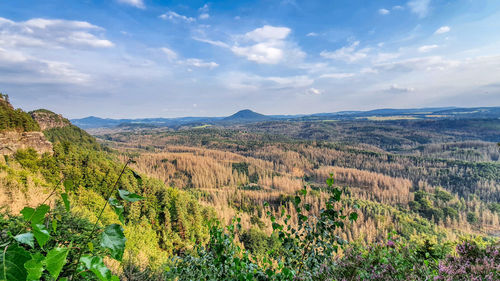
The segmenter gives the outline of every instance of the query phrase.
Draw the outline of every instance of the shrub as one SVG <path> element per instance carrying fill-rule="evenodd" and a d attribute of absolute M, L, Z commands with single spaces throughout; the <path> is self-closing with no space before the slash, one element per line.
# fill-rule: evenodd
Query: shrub
<path fill-rule="evenodd" d="M 458 256 L 450 256 L 439 263 L 439 274 L 433 279 L 436 280 L 450 281 L 469 280 L 478 281 L 482 280 L 487 281 L 500 280 L 500 246 L 490 245 L 482 249 L 476 243 L 469 241 L 465 241 L 457 246 L 456 249 Z"/>

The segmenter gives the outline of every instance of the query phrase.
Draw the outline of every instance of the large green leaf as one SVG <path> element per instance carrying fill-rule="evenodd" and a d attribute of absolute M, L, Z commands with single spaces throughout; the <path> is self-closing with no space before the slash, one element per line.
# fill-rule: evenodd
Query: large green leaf
<path fill-rule="evenodd" d="M 65 180 L 64 180 L 63 184 L 65 188 L 66 192 L 68 192 L 72 190 L 73 190 L 74 184 L 72 180 L 68 179 L 67 179 Z"/>
<path fill-rule="evenodd" d="M 119 194 L 119 195 L 122 199 L 130 202 L 134 202 L 139 201 L 144 199 L 145 198 L 141 196 L 134 193 L 130 193 L 130 192 L 126 190 L 120 190 L 122 189 L 118 190 Z"/>
<path fill-rule="evenodd" d="M 27 272 L 23 265 L 32 258 L 29 253 L 21 247 L 15 244 L 11 245 L 7 245 L 6 248 L 3 248 L 0 257 L 0 280 L 4 281 L 25 281 L 28 273 Z"/>
<path fill-rule="evenodd" d="M 25 219 L 32 222 L 32 224 L 42 224 L 44 221 L 46 213 L 50 210 L 50 209 L 49 205 L 43 204 L 34 209 L 29 207 L 25 207 L 21 212 L 21 213 Z"/>
<path fill-rule="evenodd" d="M 32 228 L 34 236 L 41 248 L 42 247 L 43 247 L 49 239 L 50 237 L 49 231 L 46 229 L 45 225 L 41 224 L 32 224 Z"/>
<path fill-rule="evenodd" d="M 101 236 L 101 240 L 100 245 L 105 248 L 110 249 L 111 255 L 115 260 L 122 261 L 123 254 L 125 247 L 125 243 L 126 239 L 124 235 L 122 226 L 118 224 L 112 224 L 107 226 Z"/>
<path fill-rule="evenodd" d="M 140 185 L 142 185 L 142 178 L 139 174 L 132 170 L 131 171 L 133 175 Z"/>
<path fill-rule="evenodd" d="M 21 234 L 15 236 L 14 239 L 20 243 L 28 245 L 32 247 L 34 247 L 34 237 L 33 233 L 29 232 Z"/>
<path fill-rule="evenodd" d="M 124 213 L 124 208 L 116 198 L 112 197 L 110 197 L 109 200 L 110 205 L 112 206 L 116 214 L 118 215 L 120 222 L 124 223 L 124 218 L 123 211 Z"/>
<path fill-rule="evenodd" d="M 47 269 L 54 279 L 57 279 L 63 267 L 66 263 L 66 258 L 68 254 L 69 250 L 68 248 L 54 248 L 47 253 L 46 262 L 46 267 Z"/>
<path fill-rule="evenodd" d="M 36 254 L 32 254 L 32 259 L 28 261 L 24 264 L 24 266 L 27 271 L 28 275 L 26 280 L 30 281 L 33 280 L 38 280 L 40 279 L 44 269 L 45 262 L 45 258 L 41 253 L 37 252 Z"/>
<path fill-rule="evenodd" d="M 35 211 L 36 210 L 30 207 L 26 207 L 22 209 L 20 213 L 22 214 L 24 219 L 28 221 L 30 221 L 33 214 L 34 214 Z"/>
<path fill-rule="evenodd" d="M 80 262 L 84 266 L 86 270 L 89 270 L 94 273 L 99 280 L 103 281 L 107 281 L 112 280 L 112 274 L 110 270 L 105 266 L 101 257 L 94 256 L 94 257 L 87 255 L 85 255 L 81 257 Z"/>
<path fill-rule="evenodd" d="M 54 233 L 57 231 L 57 220 L 53 219 L 55 220 L 52 220 L 51 225 L 52 225 L 52 229 Z"/>
<path fill-rule="evenodd" d="M 68 198 L 68 194 L 67 193 L 63 193 L 62 192 L 61 197 L 65 206 L 66 211 L 69 212 L 70 210 L 70 202 Z"/>

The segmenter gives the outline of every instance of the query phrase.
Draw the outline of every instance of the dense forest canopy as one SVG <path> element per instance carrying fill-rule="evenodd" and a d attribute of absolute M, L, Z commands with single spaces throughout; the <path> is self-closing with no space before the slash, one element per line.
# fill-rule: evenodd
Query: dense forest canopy
<path fill-rule="evenodd" d="M 2 211 L 0 242 L 5 246 L 0 269 L 5 269 L 2 278 L 17 280 L 49 280 L 58 278 L 76 280 L 194 280 L 367 280 L 455 280 L 457 268 L 466 268 L 465 278 L 480 277 L 484 280 L 496 280 L 500 256 L 495 242 L 500 234 L 500 167 L 497 144 L 459 129 L 456 123 L 441 122 L 442 132 L 424 124 L 392 122 L 348 121 L 330 124 L 289 121 L 184 127 L 177 129 L 134 126 L 99 130 L 96 138 L 50 111 L 39 110 L 32 116 L 43 123 L 45 137 L 53 144 L 53 153 L 39 153 L 33 149 L 18 149 L 13 155 L 0 158 L 0 184 Z M 498 120 L 463 120 L 464 130 L 476 122 L 484 125 L 486 135 L 495 137 Z M 17 112 L 38 126 L 28 113 L 13 110 L 5 97 L 5 112 Z M 12 263 L 25 263 L 25 269 L 13 268 Z"/>
<path fill-rule="evenodd" d="M 33 120 L 29 114 L 20 109 L 14 109 L 9 102 L 8 95 L 0 93 L 0 132 L 9 130 L 22 131 L 39 131 L 40 129 L 39 125 Z"/>

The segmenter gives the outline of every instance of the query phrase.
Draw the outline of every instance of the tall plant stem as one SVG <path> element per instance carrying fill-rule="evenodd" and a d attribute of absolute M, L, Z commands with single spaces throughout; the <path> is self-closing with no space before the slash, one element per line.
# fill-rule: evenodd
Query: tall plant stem
<path fill-rule="evenodd" d="M 104 205 L 101 210 L 93 227 L 92 230 L 85 240 L 84 244 L 83 242 L 83 247 L 91 240 L 94 234 L 97 229 L 98 224 L 101 218 L 103 213 L 109 202 L 109 200 L 115 190 L 117 185 L 125 171 L 129 163 L 131 163 L 131 160 L 128 160 L 124 166 L 113 186 L 108 192 L 105 198 L 106 200 Z M 78 257 L 76 261 L 75 267 L 78 267 L 79 261 L 83 253 L 83 248 L 79 249 Z M 75 268 L 71 276 L 70 280 L 73 280 L 76 272 L 78 268 Z"/>

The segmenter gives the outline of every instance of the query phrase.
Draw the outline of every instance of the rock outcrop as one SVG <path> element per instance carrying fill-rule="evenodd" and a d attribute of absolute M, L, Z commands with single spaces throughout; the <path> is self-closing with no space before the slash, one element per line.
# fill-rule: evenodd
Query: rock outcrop
<path fill-rule="evenodd" d="M 31 114 L 32 118 L 38 123 L 42 131 L 54 128 L 61 128 L 70 125 L 70 121 L 62 116 L 62 115 L 54 113 L 50 111 L 41 109 L 42 110 L 38 110 L 31 112 Z"/>
<path fill-rule="evenodd" d="M 43 153 L 47 152 L 52 153 L 53 149 L 52 143 L 47 140 L 42 132 L 27 132 L 9 131 L 0 132 L 0 154 L 5 155 L 10 155 L 15 153 L 19 149 L 25 149 L 30 147 L 34 149 L 39 153 Z"/>

